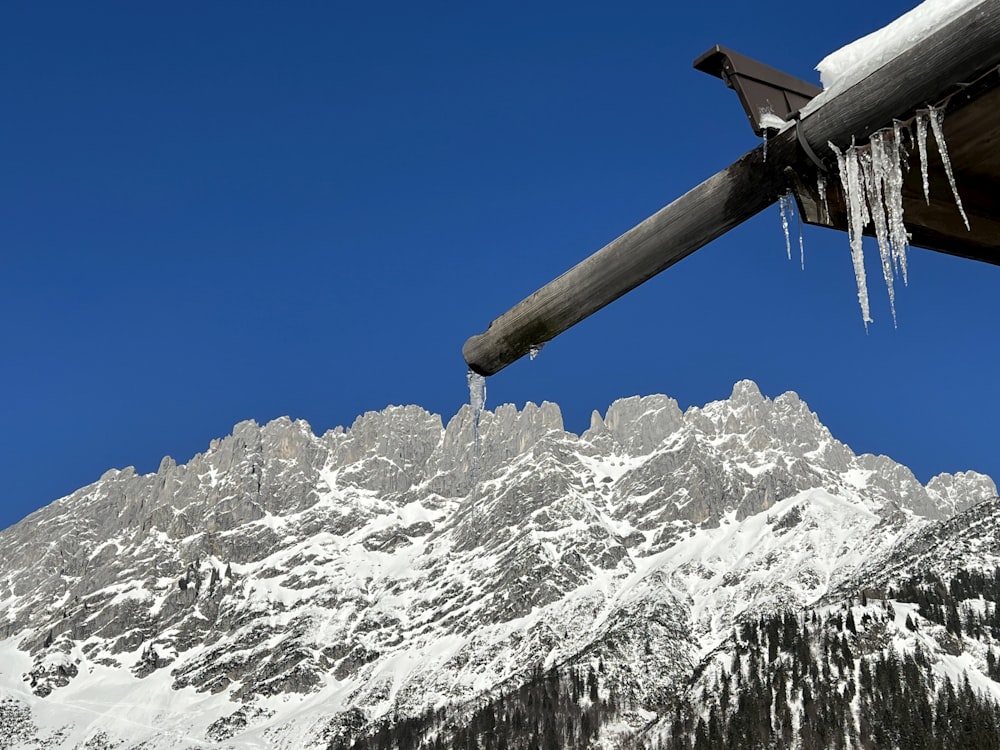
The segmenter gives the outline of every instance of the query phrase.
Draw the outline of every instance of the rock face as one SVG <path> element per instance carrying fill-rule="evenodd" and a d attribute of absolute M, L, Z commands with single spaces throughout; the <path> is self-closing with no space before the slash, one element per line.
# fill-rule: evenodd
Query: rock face
<path fill-rule="evenodd" d="M 756 612 L 802 607 L 879 577 L 900 554 L 931 554 L 954 515 L 997 495 L 992 479 L 973 472 L 937 476 L 924 488 L 906 468 L 883 456 L 858 456 L 835 439 L 793 392 L 770 401 L 750 381 L 742 381 L 728 399 L 683 412 L 666 395 L 618 400 L 581 437 L 565 432 L 557 405 L 502 406 L 480 418 L 479 486 L 472 486 L 472 411 L 466 406 L 448 423 L 416 406 L 390 407 L 317 437 L 303 421 L 244 422 L 182 466 L 167 457 L 154 475 L 117 470 L 0 533 L 0 748 L 31 739 L 43 747 L 139 746 L 146 748 L 201 746 L 321 747 L 354 737 L 380 718 L 454 707 L 525 680 L 537 666 L 601 664 L 608 683 L 645 710 L 653 710 L 730 631 L 733 623 Z M 957 539 L 969 530 L 962 524 L 948 532 Z"/>

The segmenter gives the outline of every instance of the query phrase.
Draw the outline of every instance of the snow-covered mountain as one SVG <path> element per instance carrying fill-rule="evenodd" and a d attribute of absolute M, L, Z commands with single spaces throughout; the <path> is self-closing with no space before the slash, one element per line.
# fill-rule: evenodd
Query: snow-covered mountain
<path fill-rule="evenodd" d="M 833 437 L 794 392 L 769 400 L 745 380 L 726 399 L 684 412 L 666 395 L 618 400 L 580 436 L 565 432 L 557 405 L 501 406 L 480 416 L 478 484 L 473 485 L 473 412 L 466 406 L 448 423 L 416 406 L 390 407 L 317 437 L 305 422 L 241 423 L 183 466 L 166 457 L 154 475 L 115 470 L 0 533 L 0 748 L 347 747 L 378 727 L 437 711 L 451 722 L 437 734 L 454 733 L 482 704 L 537 679 L 539 668 L 601 672 L 593 694 L 629 706 L 602 742 L 637 738 L 733 644 L 734 626 L 782 613 L 829 606 L 866 588 L 885 590 L 919 570 L 947 575 L 970 565 L 986 571 L 1000 565 L 1000 512 L 992 479 L 972 472 L 938 476 L 923 487 L 908 469 L 883 456 L 857 455 Z"/>

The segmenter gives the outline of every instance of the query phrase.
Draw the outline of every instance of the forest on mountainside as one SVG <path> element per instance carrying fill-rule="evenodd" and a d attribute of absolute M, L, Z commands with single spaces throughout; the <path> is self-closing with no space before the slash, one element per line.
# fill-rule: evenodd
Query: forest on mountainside
<path fill-rule="evenodd" d="M 799 612 L 778 612 L 747 619 L 736 626 L 730 637 L 695 670 L 685 688 L 665 705 L 638 707 L 604 683 L 602 663 L 537 668 L 527 681 L 491 699 L 458 709 L 442 707 L 418 717 L 385 720 L 373 733 L 330 744 L 331 750 L 571 750 L 593 747 L 598 740 L 634 750 L 893 750 L 1000 750 L 1000 703 L 982 687 L 984 679 L 1000 682 L 1000 569 L 989 572 L 962 570 L 946 580 L 929 572 L 909 578 L 889 590 L 865 593 L 839 603 Z M 646 711 L 655 718 L 637 735 L 619 734 L 621 715 Z M 970 650 L 983 654 L 981 667 L 974 676 L 953 669 Z"/>

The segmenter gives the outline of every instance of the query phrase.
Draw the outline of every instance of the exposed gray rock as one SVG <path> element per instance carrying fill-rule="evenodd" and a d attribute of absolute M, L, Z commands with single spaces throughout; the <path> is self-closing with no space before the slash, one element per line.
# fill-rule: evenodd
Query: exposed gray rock
<path fill-rule="evenodd" d="M 934 477 L 927 483 L 926 491 L 943 516 L 951 516 L 981 502 L 997 497 L 997 488 L 992 478 L 986 475 L 972 471 L 966 471 L 953 474 L 943 473 Z"/>
<path fill-rule="evenodd" d="M 603 422 L 618 444 L 628 453 L 642 455 L 650 452 L 659 446 L 663 440 L 680 428 L 683 423 L 683 415 L 676 401 L 663 395 L 654 395 L 643 397 L 636 396 L 615 401 L 609 408 Z"/>

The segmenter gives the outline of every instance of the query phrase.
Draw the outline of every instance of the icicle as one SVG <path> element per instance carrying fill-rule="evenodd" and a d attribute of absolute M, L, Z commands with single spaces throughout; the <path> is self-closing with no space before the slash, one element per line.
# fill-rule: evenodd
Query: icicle
<path fill-rule="evenodd" d="M 764 127 L 762 134 L 763 144 L 762 159 L 765 163 L 767 158 L 768 142 L 768 130 Z"/>
<path fill-rule="evenodd" d="M 846 155 L 846 167 L 847 179 L 844 190 L 848 197 L 852 222 L 850 242 L 858 290 L 859 301 L 866 330 L 868 323 L 871 323 L 870 310 L 863 249 L 863 230 L 869 219 L 867 205 L 864 199 L 864 190 L 857 148 L 852 144 Z"/>
<path fill-rule="evenodd" d="M 860 161 L 865 178 L 866 195 L 878 245 L 884 278 L 888 292 L 890 307 L 895 327 L 896 321 L 893 264 L 893 252 L 890 242 L 887 215 L 887 204 L 884 186 L 888 178 L 889 166 L 882 131 L 872 135 L 869 149 L 861 150 Z"/>
<path fill-rule="evenodd" d="M 903 221 L 903 209 L 902 196 L 903 180 L 902 165 L 906 163 L 907 155 L 902 136 L 902 122 L 896 121 L 893 126 L 891 143 L 885 145 L 884 157 L 888 165 L 884 190 L 889 227 L 889 234 L 894 266 L 902 275 L 904 284 L 908 283 L 907 253 L 909 236 Z"/>
<path fill-rule="evenodd" d="M 895 142 L 898 148 L 900 167 L 905 166 L 908 171 L 909 165 L 908 161 L 909 153 L 906 148 L 903 136 L 904 130 L 906 123 L 894 118 L 893 125 L 893 133 Z"/>
<path fill-rule="evenodd" d="M 931 128 L 934 135 L 947 177 L 957 206 L 967 229 L 970 230 L 970 225 L 958 192 L 953 170 L 943 132 L 944 110 L 939 108 L 930 108 L 927 113 Z"/>
<path fill-rule="evenodd" d="M 798 237 L 800 253 L 800 269 L 804 271 L 804 245 L 802 227 L 801 217 L 797 217 Z"/>
<path fill-rule="evenodd" d="M 790 189 L 778 199 L 779 210 L 786 247 L 786 255 L 789 261 L 792 259 L 792 250 L 790 232 L 790 221 L 793 216 L 797 218 L 798 239 L 798 243 L 800 251 L 800 265 L 804 271 L 804 245 L 803 241 L 801 220 L 796 209 L 794 197 Z"/>
<path fill-rule="evenodd" d="M 927 128 L 928 120 L 926 113 L 918 112 L 916 119 L 917 133 L 917 143 L 919 154 L 923 190 L 926 204 L 929 205 L 928 155 L 927 154 Z"/>
<path fill-rule="evenodd" d="M 862 163 L 862 154 L 866 152 L 852 144 L 849 151 L 849 157 L 853 155 L 854 168 L 856 172 L 858 189 L 858 205 L 860 209 L 860 221 L 859 226 L 861 230 L 871 222 L 871 215 L 866 198 L 867 193 L 866 178 L 866 173 Z"/>
<path fill-rule="evenodd" d="M 531 346 L 529 350 L 529 359 L 534 360 L 538 356 L 542 349 L 544 345 L 538 345 L 534 346 Z"/>
<path fill-rule="evenodd" d="M 817 178 L 817 192 L 821 202 L 822 210 L 820 220 L 826 224 L 830 224 L 831 222 L 827 197 L 827 186 L 826 179 L 823 172 L 819 172 Z"/>
<path fill-rule="evenodd" d="M 789 216 L 793 210 L 792 203 L 792 197 L 790 192 L 787 192 L 779 198 L 779 209 L 782 227 L 784 234 L 786 246 L 786 252 L 788 260 L 791 260 L 791 248 L 789 228 Z"/>
<path fill-rule="evenodd" d="M 863 217 L 865 213 L 863 195 L 857 157 L 857 149 L 852 145 L 844 154 L 833 143 L 829 143 L 837 158 L 840 177 L 847 209 L 847 217 L 851 251 L 857 286 L 859 303 L 866 331 L 868 325 L 871 321 L 862 242 L 862 231 L 866 221 Z"/>
<path fill-rule="evenodd" d="M 478 484 L 480 463 L 479 428 L 481 415 L 486 403 L 486 377 L 469 370 L 467 378 L 470 396 L 470 403 L 473 419 L 473 446 L 472 469 L 472 480 L 474 485 Z"/>

